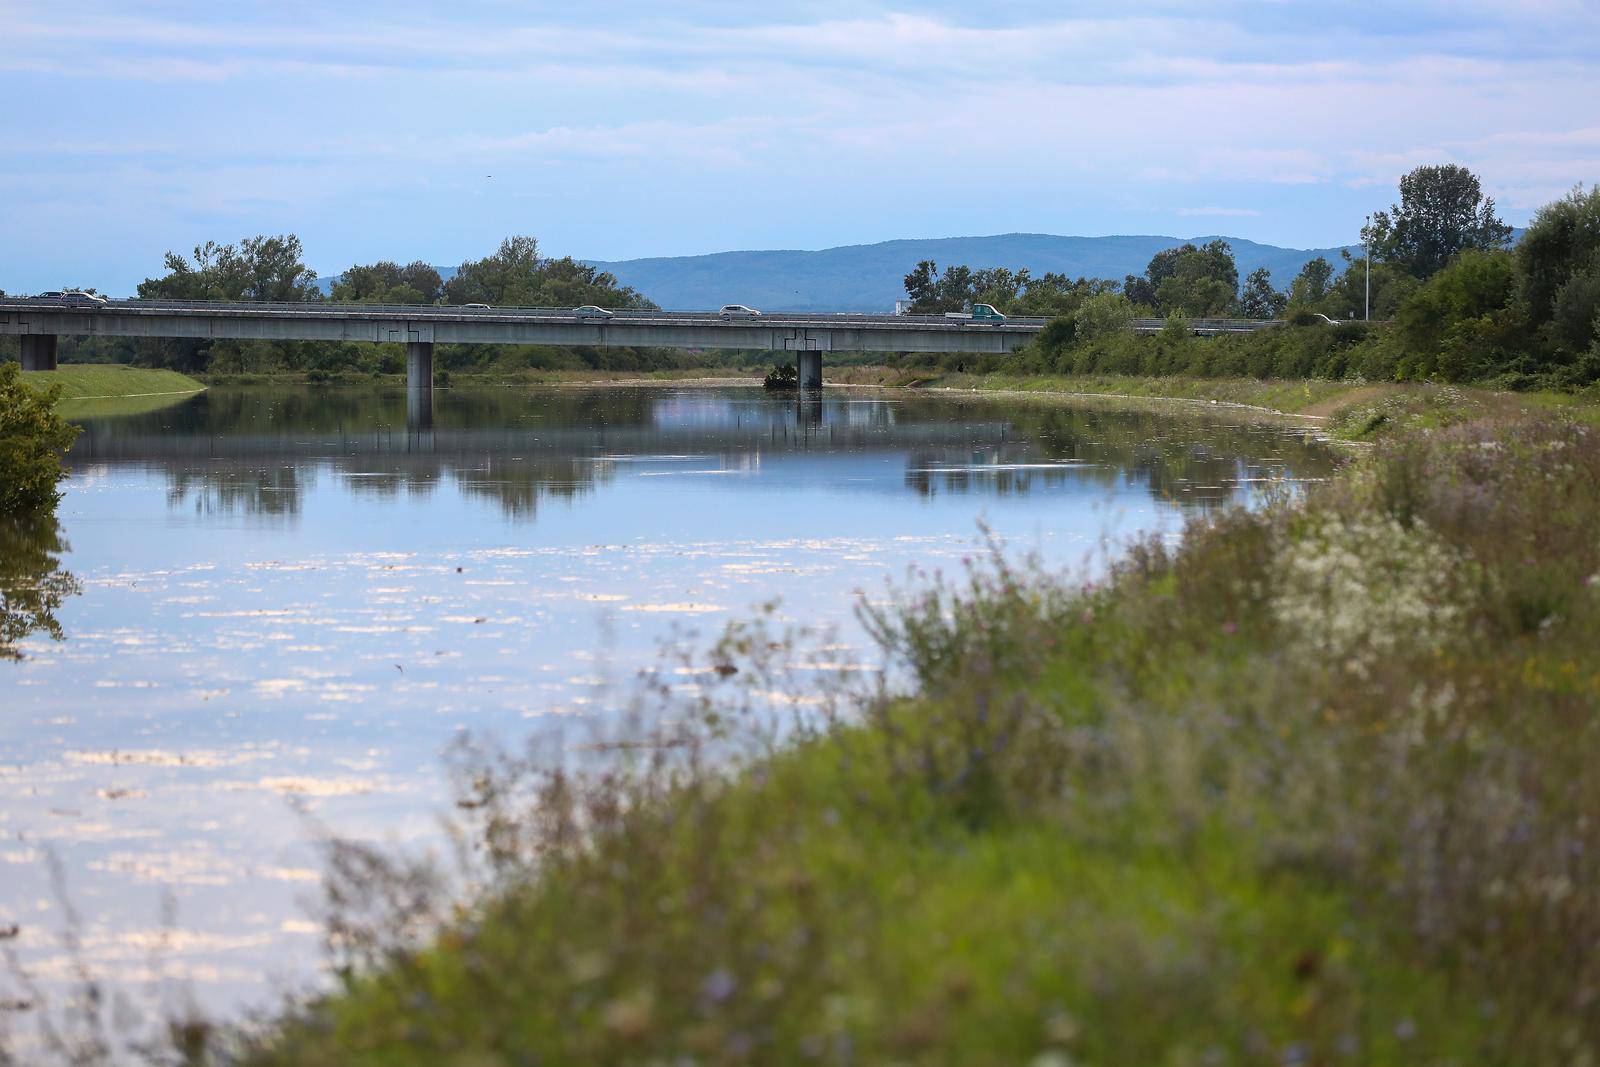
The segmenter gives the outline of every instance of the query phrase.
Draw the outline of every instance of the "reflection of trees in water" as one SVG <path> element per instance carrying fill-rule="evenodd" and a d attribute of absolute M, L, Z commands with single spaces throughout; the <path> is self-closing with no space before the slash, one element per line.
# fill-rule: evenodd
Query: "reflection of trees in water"
<path fill-rule="evenodd" d="M 139 437 L 157 433 L 181 436 L 223 437 L 274 432 L 337 438 L 342 433 L 366 435 L 382 429 L 402 436 L 407 425 L 407 395 L 404 388 L 254 386 L 250 387 L 214 387 L 181 404 L 142 415 L 86 420 L 86 436 Z M 437 390 L 433 402 L 433 430 L 474 429 L 485 427 L 529 428 L 547 425 L 650 425 L 653 405 L 662 398 L 661 390 L 595 389 L 551 389 L 532 391 L 523 386 Z"/>
<path fill-rule="evenodd" d="M 540 500 L 552 498 L 570 501 L 592 490 L 597 483 L 611 481 L 615 465 L 604 460 L 575 456 L 549 456 L 528 459 L 487 457 L 483 466 L 470 469 L 456 469 L 454 473 L 464 495 L 496 502 L 508 518 L 525 521 L 535 518 Z"/>
<path fill-rule="evenodd" d="M 303 492 L 308 488 L 306 471 L 296 466 L 282 465 L 266 468 L 254 467 L 248 468 L 230 467 L 203 469 L 186 467 L 167 471 L 168 484 L 167 499 L 171 508 L 192 507 L 196 514 L 211 515 L 239 512 L 249 516 L 290 522 L 299 516 Z"/>
<path fill-rule="evenodd" d="M 991 449 L 921 449 L 911 455 L 904 484 L 919 494 L 985 492 L 1001 495 L 1022 495 L 1036 488 L 1068 484 L 1143 484 L 1154 498 L 1206 510 L 1233 501 L 1246 480 L 1326 474 L 1332 463 L 1328 452 L 1312 440 L 1261 426 L 1211 422 L 1168 413 L 1087 410 L 1039 405 L 1003 408 L 1013 431 L 1009 441 Z M 1030 464 L 1063 463 L 1059 468 L 1026 467 Z M 988 404 L 969 406 L 969 418 Z"/>
<path fill-rule="evenodd" d="M 12 646 L 30 634 L 40 631 L 56 641 L 66 637 L 55 613 L 67 597 L 78 594 L 81 587 L 76 578 L 60 567 L 60 554 L 68 550 L 54 515 L 21 519 L 0 519 L 0 659 L 20 659 L 22 654 Z"/>
<path fill-rule="evenodd" d="M 428 497 L 447 476 L 455 481 L 465 496 L 497 503 L 509 519 L 532 520 L 543 498 L 573 499 L 613 476 L 614 464 L 584 454 L 513 457 L 488 454 L 470 459 L 417 456 L 365 456 L 327 464 L 352 496 L 375 501 Z M 200 515 L 237 513 L 254 518 L 291 523 L 301 514 L 304 493 L 316 484 L 317 464 L 297 467 L 187 467 L 168 471 L 168 503 L 173 507 L 191 507 Z"/>
<path fill-rule="evenodd" d="M 328 467 L 353 494 L 380 499 L 427 495 L 448 476 L 470 497 L 496 501 L 510 518 L 530 519 L 542 498 L 573 498 L 612 473 L 605 456 L 666 454 L 738 456 L 782 451 L 824 453 L 889 451 L 909 454 L 905 485 L 917 493 L 987 493 L 1013 496 L 1060 484 L 1141 484 L 1158 498 L 1207 509 L 1238 497 L 1241 479 L 1325 473 L 1331 460 L 1322 447 L 1277 429 L 1218 421 L 1208 414 L 1087 408 L 1011 399 L 837 392 L 798 400 L 753 389 L 653 388 L 536 389 L 497 386 L 442 390 L 436 395 L 432 429 L 407 432 L 405 391 L 380 388 L 262 388 L 213 390 L 184 405 L 143 416 L 90 421 L 72 453 L 75 463 L 155 463 L 170 472 L 172 504 L 294 521 L 317 468 Z"/>

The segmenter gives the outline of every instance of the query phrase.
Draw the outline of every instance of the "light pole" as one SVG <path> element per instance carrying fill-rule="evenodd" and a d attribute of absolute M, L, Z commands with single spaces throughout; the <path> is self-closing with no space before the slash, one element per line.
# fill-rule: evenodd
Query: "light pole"
<path fill-rule="evenodd" d="M 1370 322 L 1370 298 L 1371 282 L 1369 236 L 1372 215 L 1368 214 L 1362 233 L 1366 280 L 1365 287 L 1365 321 Z"/>

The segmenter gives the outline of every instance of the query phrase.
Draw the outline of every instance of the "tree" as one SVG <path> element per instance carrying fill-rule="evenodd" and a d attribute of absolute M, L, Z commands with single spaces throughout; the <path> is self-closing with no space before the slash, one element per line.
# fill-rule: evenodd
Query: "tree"
<path fill-rule="evenodd" d="M 912 301 L 910 311 L 915 314 L 935 314 L 961 310 L 973 301 L 976 292 L 975 275 L 971 268 L 963 265 L 953 266 L 942 272 L 935 261 L 923 260 L 904 279 L 907 295 Z M 988 280 L 987 272 L 978 273 Z"/>
<path fill-rule="evenodd" d="M 315 273 L 304 264 L 302 244 L 296 235 L 260 236 L 244 239 L 237 245 L 220 245 L 209 241 L 193 249 L 193 263 L 170 250 L 163 256 L 167 275 L 142 281 L 137 288 L 140 298 L 277 302 L 300 302 L 320 299 Z"/>
<path fill-rule="evenodd" d="M 79 431 L 60 416 L 56 407 L 62 393 L 59 383 L 40 393 L 24 382 L 19 364 L 12 362 L 0 363 L 0 517 L 39 514 L 53 509 L 59 497 L 56 487 L 65 474 L 61 459 Z"/>
<path fill-rule="evenodd" d="M 1200 248 L 1191 243 L 1158 253 L 1147 268 L 1147 275 L 1157 298 L 1156 309 L 1162 313 L 1180 312 L 1191 317 L 1215 316 L 1225 314 L 1234 307 L 1238 294 L 1238 272 L 1230 246 L 1225 241 L 1215 240 Z"/>
<path fill-rule="evenodd" d="M 1106 291 L 1086 297 L 1070 318 L 1076 326 L 1075 338 L 1082 341 L 1090 341 L 1123 331 L 1131 326 L 1135 310 L 1131 303 L 1120 293 Z"/>
<path fill-rule="evenodd" d="M 1123 294 L 1131 303 L 1146 310 L 1153 311 L 1156 307 L 1158 299 L 1155 288 L 1147 275 L 1126 275 L 1122 287 Z"/>
<path fill-rule="evenodd" d="M 1483 196 L 1478 177 L 1464 167 L 1451 164 L 1417 167 L 1400 180 L 1401 201 L 1386 212 L 1377 212 L 1362 236 L 1381 258 L 1396 264 L 1416 278 L 1427 279 L 1442 268 L 1458 253 L 1467 249 L 1493 250 L 1503 248 L 1510 239 L 1512 229 L 1497 217 L 1493 199 Z"/>
<path fill-rule="evenodd" d="M 1013 314 L 1052 317 L 1072 315 L 1088 301 L 1102 295 L 1119 295 L 1122 283 L 1110 279 L 1079 277 L 1074 279 L 1064 274 L 1048 272 L 1041 277 L 1028 277 L 1021 294 L 1006 311 Z"/>
<path fill-rule="evenodd" d="M 633 288 L 620 286 L 615 276 L 567 257 L 551 260 L 540 255 L 537 240 L 530 236 L 516 236 L 505 239 L 495 253 L 480 260 L 464 261 L 442 291 L 448 304 L 484 303 L 496 306 L 569 307 L 587 304 L 620 309 L 647 309 L 655 307 Z"/>
<path fill-rule="evenodd" d="M 968 303 L 987 303 L 1008 314 L 1021 294 L 1031 281 L 1027 268 L 1015 271 L 1005 268 L 986 268 L 972 272 L 969 289 L 971 297 Z"/>
<path fill-rule="evenodd" d="M 1029 315 L 1055 318 L 1069 316 L 1090 296 L 1119 291 L 1120 283 L 1109 279 L 1071 278 L 1065 274 L 1049 273 L 1036 277 L 1025 268 L 1015 270 L 1002 267 L 974 269 L 963 265 L 953 266 L 941 273 L 935 260 L 923 260 L 905 277 L 904 283 L 913 314 L 936 314 L 961 310 L 974 303 L 987 303 L 1006 314 Z"/>
<path fill-rule="evenodd" d="M 1507 252 L 1469 249 L 1460 253 L 1400 305 L 1395 316 L 1395 332 L 1404 353 L 1398 368 L 1400 378 L 1442 377 L 1453 381 L 1474 380 L 1507 363 L 1510 353 L 1522 347 L 1521 320 L 1514 305 L 1517 286 L 1515 263 Z"/>
<path fill-rule="evenodd" d="M 222 246 L 211 240 L 193 250 L 192 261 L 170 250 L 164 256 L 166 275 L 141 282 L 136 290 L 141 298 L 257 302 L 307 302 L 321 299 L 314 272 L 303 263 L 303 248 L 297 236 L 259 236 Z M 219 357 L 231 370 L 258 370 L 303 365 L 309 343 L 222 341 L 188 338 L 139 340 L 134 361 L 146 365 L 170 367 L 189 372 L 206 372 Z"/>
<path fill-rule="evenodd" d="M 1238 274 L 1231 248 L 1225 241 L 1215 240 L 1202 247 L 1189 243 L 1160 251 L 1149 262 L 1144 276 L 1128 275 L 1122 286 L 1123 293 L 1132 304 L 1142 306 L 1163 315 L 1174 312 L 1197 317 L 1221 315 L 1234 309 L 1238 295 Z"/>
<path fill-rule="evenodd" d="M 1552 342 L 1570 354 L 1584 349 L 1600 335 L 1600 323 L 1595 322 L 1595 293 L 1600 290 L 1600 185 L 1586 191 L 1580 184 L 1565 197 L 1544 207 L 1535 215 L 1516 250 L 1519 289 L 1532 326 L 1543 329 Z"/>
<path fill-rule="evenodd" d="M 1600 339 L 1600 262 L 1594 262 L 1587 270 L 1576 273 L 1558 290 L 1548 325 L 1548 337 L 1562 354 L 1572 356 L 1585 352 Z"/>
<path fill-rule="evenodd" d="M 1368 294 L 1367 264 L 1365 259 L 1357 257 L 1350 260 L 1347 267 L 1332 283 L 1318 310 L 1339 319 L 1362 319 L 1366 313 Z M 1395 265 L 1381 262 L 1371 264 L 1370 283 L 1371 317 L 1375 320 L 1391 320 L 1401 302 L 1422 283 Z"/>
<path fill-rule="evenodd" d="M 1288 303 L 1298 308 L 1314 308 L 1319 307 L 1330 290 L 1333 274 L 1333 267 L 1324 257 L 1318 256 L 1304 264 L 1301 270 L 1291 284 Z"/>
<path fill-rule="evenodd" d="M 1286 295 L 1273 287 L 1270 272 L 1262 266 L 1253 271 L 1247 278 L 1240 300 L 1240 310 L 1244 317 L 1254 319 L 1272 319 L 1280 317 L 1288 300 Z"/>
<path fill-rule="evenodd" d="M 380 261 L 374 264 L 353 266 L 344 272 L 332 286 L 331 299 L 341 302 L 406 305 L 433 304 L 443 296 L 444 284 L 437 270 L 420 260 L 403 267 L 392 261 Z"/>

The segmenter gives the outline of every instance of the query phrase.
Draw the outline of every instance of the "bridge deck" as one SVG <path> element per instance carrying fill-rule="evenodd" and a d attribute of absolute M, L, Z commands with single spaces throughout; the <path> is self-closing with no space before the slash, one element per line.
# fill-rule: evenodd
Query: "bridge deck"
<path fill-rule="evenodd" d="M 614 311 L 610 319 L 580 319 L 569 309 L 307 303 L 200 302 L 157 300 L 120 300 L 90 309 L 34 298 L 0 298 L 0 334 L 279 340 L 709 348 L 815 352 L 838 351 L 1004 353 L 1019 347 L 1046 326 L 1045 318 L 1014 317 L 996 324 L 944 316 L 794 313 L 764 314 L 756 319 L 722 319 L 718 312 Z M 1275 323 L 1246 320 L 1202 319 L 1189 323 L 1197 334 L 1245 332 Z M 1135 320 L 1133 329 L 1148 333 L 1165 326 L 1164 319 Z"/>

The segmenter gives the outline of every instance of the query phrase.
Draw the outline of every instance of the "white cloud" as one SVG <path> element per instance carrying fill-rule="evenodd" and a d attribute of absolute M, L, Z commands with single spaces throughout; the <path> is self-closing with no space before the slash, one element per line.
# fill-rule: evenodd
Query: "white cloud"
<path fill-rule="evenodd" d="M 449 259 L 493 232 L 532 231 L 576 253 L 608 257 L 776 242 L 792 246 L 915 234 L 1061 228 L 1095 232 L 1151 228 L 1175 217 L 1228 217 L 1255 239 L 1318 245 L 1344 239 L 1366 210 L 1387 204 L 1397 176 L 1419 162 L 1458 161 L 1474 168 L 1505 207 L 1524 210 L 1579 181 L 1600 178 L 1600 131 L 1591 112 L 1600 86 L 1600 17 L 1592 4 L 1542 0 L 1536 13 L 1482 2 L 1379 5 L 1130 2 L 1114 17 L 1071 6 L 1000 4 L 978 16 L 936 0 L 913 9 L 795 0 L 752 6 L 621 3 L 586 21 L 555 5 L 456 4 L 448 13 L 423 0 L 312 6 L 84 3 L 66 23 L 51 4 L 0 1 L 8 48 L 0 52 L 0 96 L 53 104 L 8 111 L 0 243 L 30 264 L 73 246 L 73 232 L 124 235 L 127 261 L 151 267 L 160 248 L 251 226 L 298 229 L 314 253 L 339 263 L 403 216 L 406 239 Z M 64 231 L 40 221 L 67 202 L 75 205 Z"/>

